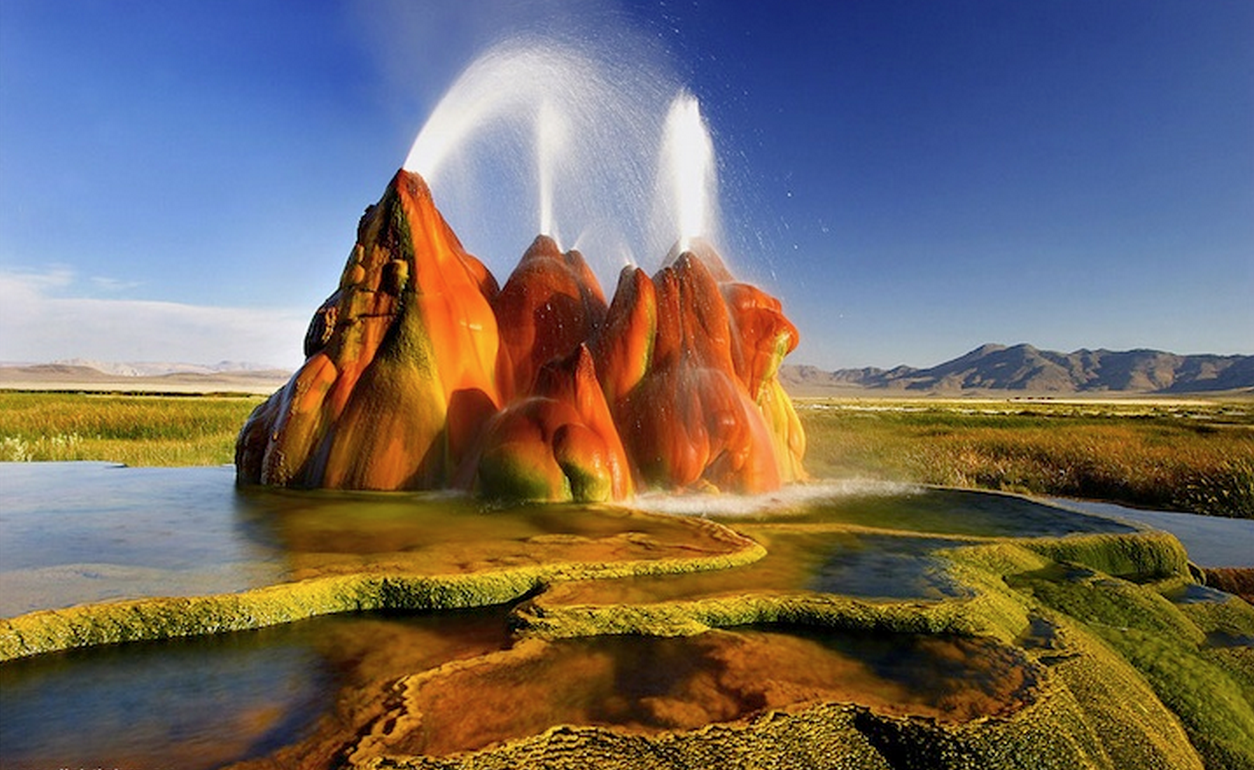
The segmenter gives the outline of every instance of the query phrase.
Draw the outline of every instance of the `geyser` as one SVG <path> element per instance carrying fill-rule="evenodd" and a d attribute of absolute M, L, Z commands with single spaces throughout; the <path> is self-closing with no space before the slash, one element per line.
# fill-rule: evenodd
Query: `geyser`
<path fill-rule="evenodd" d="M 679 251 L 688 251 L 693 239 L 701 237 L 713 240 L 716 227 L 717 178 L 713 145 L 708 128 L 701 116 L 698 99 L 682 91 L 672 102 L 666 118 L 660 157 L 658 180 L 655 195 L 656 216 L 673 217 L 675 231 L 679 236 Z"/>
<path fill-rule="evenodd" d="M 435 106 L 414 141 L 402 167 L 423 177 L 435 192 L 442 211 L 467 239 L 464 243 L 499 275 L 507 275 L 517 254 L 538 233 L 551 236 L 565 249 L 575 247 L 586 253 L 603 284 L 612 280 L 623 263 L 648 263 L 661 257 L 677 238 L 671 205 L 655 208 L 657 178 L 654 165 L 669 105 L 681 86 L 642 40 L 617 34 L 611 44 L 523 35 L 507 39 L 483 53 L 460 74 Z"/>
<path fill-rule="evenodd" d="M 315 314 L 306 338 L 306 362 L 286 385 L 253 413 L 237 441 L 237 477 L 241 483 L 379 490 L 467 488 L 489 497 L 558 501 L 621 500 L 641 488 L 767 491 L 803 477 L 804 432 L 776 374 L 799 337 L 775 298 L 734 278 L 715 248 L 717 191 L 713 145 L 695 98 L 681 90 L 651 139 L 657 158 L 652 217 L 644 217 L 639 170 L 650 158 L 637 156 L 620 189 L 604 174 L 626 168 L 622 137 L 611 128 L 635 103 L 611 95 L 614 79 L 575 52 L 547 44 L 544 48 L 503 46 L 472 65 L 440 103 L 381 199 L 364 214 L 338 288 Z M 461 141 L 480 135 L 493 121 L 521 119 L 529 128 L 536 167 L 521 172 L 535 184 L 541 231 L 502 287 L 480 260 L 467 252 L 436 206 L 420 168 L 439 175 L 452 164 Z M 563 251 L 553 234 L 573 210 L 556 204 L 572 191 L 580 200 L 591 178 L 599 195 L 618 189 L 637 217 L 660 223 L 675 245 L 654 275 L 629 264 L 620 274 L 610 303 L 580 250 Z M 650 122 L 636 114 L 632 137 Z M 585 232 L 602 222 L 573 222 Z"/>

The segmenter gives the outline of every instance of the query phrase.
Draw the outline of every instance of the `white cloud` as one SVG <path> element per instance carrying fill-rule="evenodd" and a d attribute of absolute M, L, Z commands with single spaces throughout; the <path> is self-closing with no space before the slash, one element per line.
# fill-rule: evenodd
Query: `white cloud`
<path fill-rule="evenodd" d="M 136 281 L 127 281 L 108 277 L 98 276 L 94 276 L 89 279 L 91 284 L 98 289 L 110 293 L 119 293 L 140 287 L 143 283 Z"/>
<path fill-rule="evenodd" d="M 302 360 L 301 344 L 310 312 L 281 309 L 214 307 L 167 302 L 71 296 L 76 277 L 69 268 L 56 267 L 42 272 L 0 269 L 0 361 L 44 362 L 72 358 L 112 361 L 170 361 L 211 364 L 224 360 L 245 361 L 295 369 Z"/>

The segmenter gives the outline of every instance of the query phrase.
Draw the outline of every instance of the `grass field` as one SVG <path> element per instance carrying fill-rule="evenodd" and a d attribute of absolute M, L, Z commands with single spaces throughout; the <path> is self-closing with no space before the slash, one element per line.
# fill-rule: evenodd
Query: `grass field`
<path fill-rule="evenodd" d="M 254 407 L 264 399 L 251 396 L 227 397 L 163 397 L 11 392 L 0 392 L 0 461 L 49 461 L 104 460 L 136 466 L 175 466 L 224 464 L 233 462 L 235 436 Z"/>
<path fill-rule="evenodd" d="M 810 443 L 805 464 L 815 477 L 858 475 L 913 482 L 1085 498 L 1225 516 L 1254 517 L 1254 404 L 1198 401 L 1093 401 L 1089 402 L 925 401 L 846 399 L 813 399 L 797 401 Z"/>
<path fill-rule="evenodd" d="M 1153 401 L 1035 402 L 840 398 L 798 400 L 797 407 L 810 439 L 805 465 L 816 478 L 861 477 L 1087 498 L 1217 515 L 1254 517 L 1254 404 L 1199 401 Z M 0 392 L 0 461 L 103 460 L 133 465 L 212 465 L 232 462 L 235 436 L 260 397 L 166 397 Z"/>

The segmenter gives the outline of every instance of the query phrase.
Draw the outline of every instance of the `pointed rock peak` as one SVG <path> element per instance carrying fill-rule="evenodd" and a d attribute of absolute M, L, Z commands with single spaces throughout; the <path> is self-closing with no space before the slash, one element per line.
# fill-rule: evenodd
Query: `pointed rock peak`
<path fill-rule="evenodd" d="M 536 237 L 533 242 L 523 255 L 523 260 L 539 258 L 547 258 L 562 259 L 563 255 L 555 239 L 548 235 L 541 234 Z"/>
<path fill-rule="evenodd" d="M 400 193 L 410 197 L 431 199 L 431 192 L 424 178 L 420 174 L 402 168 L 394 175 L 389 187 Z"/>
<path fill-rule="evenodd" d="M 734 280 L 733 276 L 720 255 L 709 241 L 699 236 L 678 241 L 671 249 L 663 262 L 663 268 L 694 260 L 701 262 L 716 280 L 721 283 Z"/>

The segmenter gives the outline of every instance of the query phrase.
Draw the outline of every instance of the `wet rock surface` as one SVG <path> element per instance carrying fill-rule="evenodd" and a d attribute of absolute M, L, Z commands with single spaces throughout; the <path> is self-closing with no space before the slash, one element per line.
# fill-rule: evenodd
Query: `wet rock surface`
<path fill-rule="evenodd" d="M 754 286 L 736 281 L 708 243 L 675 253 L 652 278 L 637 268 L 625 268 L 610 304 L 579 251 L 562 252 L 548 236 L 538 236 L 502 287 L 480 261 L 466 252 L 436 207 L 420 176 L 402 169 L 364 216 L 338 287 L 315 313 L 305 337 L 306 362 L 285 386 L 255 411 L 239 435 L 236 451 L 237 479 L 244 485 L 371 490 L 470 489 L 490 499 L 598 502 L 628 499 L 636 488 L 766 491 L 803 478 L 804 430 L 776 375 L 783 360 L 800 338 L 777 300 Z"/>

